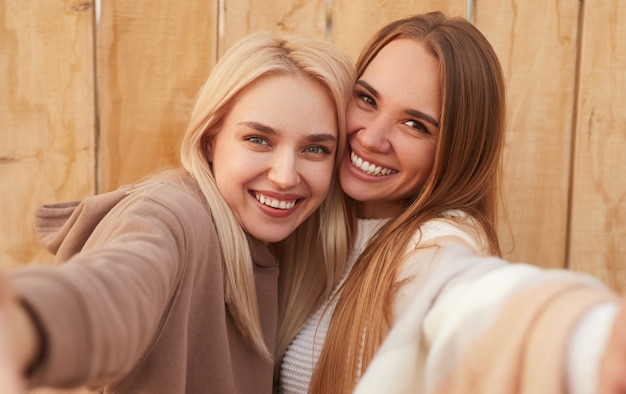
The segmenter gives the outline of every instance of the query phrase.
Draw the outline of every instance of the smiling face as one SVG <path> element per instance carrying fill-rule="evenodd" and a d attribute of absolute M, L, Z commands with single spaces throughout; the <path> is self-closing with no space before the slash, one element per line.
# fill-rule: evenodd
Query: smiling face
<path fill-rule="evenodd" d="M 244 89 L 225 118 L 217 134 L 211 141 L 208 154 L 217 186 L 240 224 L 250 235 L 264 242 L 277 242 L 287 237 L 320 205 L 328 192 L 331 182 L 337 144 L 337 121 L 334 103 L 327 91 L 318 83 L 307 77 L 282 75 L 263 77 Z"/>
<path fill-rule="evenodd" d="M 401 210 L 406 200 L 419 194 L 432 170 L 442 104 L 439 77 L 439 61 L 417 41 L 403 38 L 392 41 L 380 50 L 356 83 L 355 94 L 348 107 L 347 114 L 348 151 L 340 168 L 340 178 L 342 189 L 350 196 L 360 202 L 359 216 L 367 218 L 379 218 L 393 216 Z"/>

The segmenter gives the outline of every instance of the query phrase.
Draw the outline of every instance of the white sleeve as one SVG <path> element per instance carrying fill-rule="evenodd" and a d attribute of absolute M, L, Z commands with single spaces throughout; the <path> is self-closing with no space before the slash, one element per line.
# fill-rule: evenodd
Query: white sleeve
<path fill-rule="evenodd" d="M 590 310 L 576 326 L 569 343 L 567 358 L 567 382 L 570 394 L 593 394 L 597 392 L 598 366 L 612 329 L 613 323 L 619 309 L 618 304 L 609 303 L 599 305 Z"/>

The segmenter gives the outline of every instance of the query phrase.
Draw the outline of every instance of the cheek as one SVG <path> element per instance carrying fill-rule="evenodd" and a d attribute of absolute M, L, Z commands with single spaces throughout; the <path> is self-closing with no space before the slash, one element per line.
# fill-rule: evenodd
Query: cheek
<path fill-rule="evenodd" d="M 357 131 L 362 128 L 363 120 L 363 116 L 360 110 L 355 104 L 351 102 L 348 107 L 346 111 L 346 128 L 347 136 Z"/>
<path fill-rule="evenodd" d="M 396 149 L 396 151 L 401 158 L 401 160 L 404 164 L 403 166 L 406 171 L 407 176 L 414 179 L 418 183 L 420 188 L 424 184 L 432 171 L 434 164 L 434 147 L 429 145 L 423 145 L 416 149 Z M 400 146 L 409 147 L 410 143 L 408 142 Z M 394 146 L 399 146 L 398 143 Z"/>
<path fill-rule="evenodd" d="M 307 172 L 307 182 L 313 194 L 318 194 L 323 198 L 328 193 L 331 183 L 333 175 L 334 162 L 329 160 L 327 164 L 312 166 Z"/>
<path fill-rule="evenodd" d="M 213 156 L 212 167 L 212 173 L 221 192 L 234 189 L 242 184 L 247 182 L 256 172 L 259 166 L 251 164 L 249 158 L 245 155 L 234 155 L 239 158 L 237 160 L 233 160 L 233 155 L 216 154 Z"/>
<path fill-rule="evenodd" d="M 429 149 L 423 154 L 423 158 L 421 162 L 419 170 L 421 174 L 420 175 L 420 189 L 423 188 L 427 180 L 431 174 L 433 169 L 434 163 L 434 147 L 433 149 Z"/>
<path fill-rule="evenodd" d="M 228 200 L 230 193 L 230 187 L 232 184 L 232 182 L 228 182 L 227 180 L 232 178 L 232 171 L 228 167 L 218 160 L 213 162 L 212 166 L 212 170 L 213 176 L 215 180 L 216 185 L 220 193 Z M 230 206 L 230 200 L 229 203 Z"/>
<path fill-rule="evenodd" d="M 436 145 L 434 141 L 426 153 L 425 157 L 427 157 L 428 173 L 432 172 L 431 171 L 434 166 L 435 156 Z"/>

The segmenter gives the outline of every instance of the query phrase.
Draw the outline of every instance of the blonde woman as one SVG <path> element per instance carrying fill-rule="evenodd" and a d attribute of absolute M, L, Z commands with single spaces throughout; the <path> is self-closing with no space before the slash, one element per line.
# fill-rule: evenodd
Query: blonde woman
<path fill-rule="evenodd" d="M 346 233 L 340 193 L 335 177 L 337 156 L 345 150 L 344 111 L 352 89 L 353 67 L 348 56 L 334 46 L 321 40 L 258 33 L 242 39 L 223 56 L 201 89 L 180 149 L 183 168 L 163 171 L 133 185 L 77 202 L 44 206 L 37 210 L 37 226 L 42 241 L 56 256 L 59 267 L 33 265 L 8 272 L 4 281 L 13 298 L 4 297 L 5 327 L 13 347 L 27 386 L 71 387 L 81 385 L 118 393 L 245 393 L 271 393 L 278 322 L 279 263 L 268 247 L 289 251 L 289 243 L 307 243 L 290 257 L 299 259 L 287 269 L 295 278 L 315 265 L 320 274 L 311 297 L 321 297 L 328 272 L 340 271 L 345 257 Z M 319 232 L 320 224 L 336 232 Z"/>

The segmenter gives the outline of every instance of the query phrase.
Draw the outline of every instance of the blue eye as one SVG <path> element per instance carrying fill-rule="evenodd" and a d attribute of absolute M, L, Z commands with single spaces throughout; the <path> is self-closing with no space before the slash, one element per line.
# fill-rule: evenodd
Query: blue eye
<path fill-rule="evenodd" d="M 319 154 L 326 154 L 330 153 L 330 149 L 326 148 L 328 147 L 320 146 L 311 146 L 306 148 L 305 147 L 305 151 L 310 153 Z"/>
<path fill-rule="evenodd" d="M 268 144 L 267 140 L 261 137 L 257 136 L 247 136 L 243 138 L 245 140 L 258 145 Z"/>

